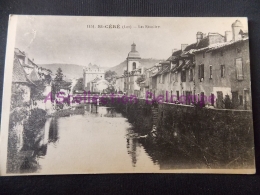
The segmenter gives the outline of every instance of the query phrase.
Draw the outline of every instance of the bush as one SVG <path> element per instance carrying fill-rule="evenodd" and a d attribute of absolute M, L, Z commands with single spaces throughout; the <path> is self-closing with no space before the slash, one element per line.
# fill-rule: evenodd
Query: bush
<path fill-rule="evenodd" d="M 24 147 L 26 147 L 26 149 L 31 148 L 32 148 L 37 140 L 36 139 L 39 134 L 42 133 L 41 131 L 45 124 L 46 120 L 46 114 L 47 114 L 45 110 L 37 108 L 31 110 L 29 118 L 25 121 L 24 126 L 24 137 L 23 135 L 24 141 Z"/>

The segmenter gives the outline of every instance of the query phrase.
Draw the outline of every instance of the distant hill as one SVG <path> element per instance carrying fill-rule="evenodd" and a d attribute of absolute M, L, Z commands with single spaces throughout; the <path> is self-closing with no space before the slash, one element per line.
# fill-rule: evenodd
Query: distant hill
<path fill-rule="evenodd" d="M 51 70 L 54 75 L 59 67 L 61 68 L 63 73 L 67 78 L 71 79 L 76 78 L 74 79 L 82 78 L 83 76 L 83 70 L 84 66 L 73 64 L 66 64 L 58 63 L 55 63 L 51 64 L 39 64 L 39 66 L 44 68 L 49 69 Z M 105 69 L 107 68 L 102 68 Z"/>
<path fill-rule="evenodd" d="M 155 59 L 149 58 L 151 59 L 142 59 L 140 60 L 141 66 L 141 67 L 148 68 L 152 67 L 153 66 L 157 63 L 161 61 L 164 61 L 162 60 Z M 110 69 L 108 70 L 115 71 L 119 77 L 120 76 L 123 74 L 124 70 L 124 69 L 127 65 L 127 61 L 126 60 L 121 63 L 111 68 L 107 68 Z"/>

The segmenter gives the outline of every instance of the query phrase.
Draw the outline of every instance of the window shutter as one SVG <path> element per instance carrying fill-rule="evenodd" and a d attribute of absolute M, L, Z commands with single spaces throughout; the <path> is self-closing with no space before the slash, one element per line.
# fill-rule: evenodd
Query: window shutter
<path fill-rule="evenodd" d="M 200 72 L 201 74 L 201 69 L 200 71 L 201 67 L 201 65 L 198 65 L 198 79 L 202 78 L 201 77 Z"/>
<path fill-rule="evenodd" d="M 204 64 L 202 64 L 201 67 L 201 78 L 204 78 Z"/>
<path fill-rule="evenodd" d="M 237 79 L 239 80 L 243 80 L 243 69 L 242 58 L 238 58 L 237 60 L 236 58 L 236 67 Z"/>

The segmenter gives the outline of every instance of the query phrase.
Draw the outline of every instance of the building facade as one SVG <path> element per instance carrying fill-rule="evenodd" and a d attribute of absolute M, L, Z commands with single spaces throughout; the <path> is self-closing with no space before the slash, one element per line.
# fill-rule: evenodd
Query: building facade
<path fill-rule="evenodd" d="M 220 109 L 226 108 L 239 109 L 251 109 L 250 72 L 249 46 L 248 33 L 243 27 L 240 21 L 237 20 L 231 25 L 232 31 L 226 31 L 224 36 L 218 33 L 208 33 L 207 35 L 201 32 L 197 32 L 196 37 L 196 42 L 192 44 L 182 44 L 180 50 L 175 49 L 170 57 L 165 61 L 153 67 L 156 71 L 149 75 L 149 90 L 155 98 L 162 94 L 164 101 L 178 101 L 185 104 L 201 103 Z M 225 102 L 230 99 L 231 103 L 229 107 Z M 147 85 L 144 81 L 142 86 L 147 87 Z M 147 74 L 145 74 L 148 82 Z M 150 69 L 145 71 L 152 71 Z"/>
<path fill-rule="evenodd" d="M 105 76 L 105 71 L 98 66 L 96 65 L 92 65 L 91 62 L 88 66 L 83 69 L 83 89 L 87 91 L 91 91 L 96 87 L 92 85 L 95 85 L 96 81 L 101 80 L 103 80 Z"/>
<path fill-rule="evenodd" d="M 134 95 L 139 96 L 140 94 L 140 87 L 136 82 L 138 78 L 139 77 L 143 74 L 143 70 L 140 66 L 140 60 L 141 58 L 139 53 L 136 49 L 136 45 L 134 42 L 131 46 L 131 50 L 128 54 L 127 59 L 126 57 L 127 63 L 126 72 L 125 70 L 124 74 L 125 91 L 127 95 Z"/>

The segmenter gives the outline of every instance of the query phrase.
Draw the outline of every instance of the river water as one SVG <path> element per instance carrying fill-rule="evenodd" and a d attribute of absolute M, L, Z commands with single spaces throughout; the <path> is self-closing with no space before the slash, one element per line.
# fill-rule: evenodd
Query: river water
<path fill-rule="evenodd" d="M 20 152 L 23 160 L 19 164 L 21 174 L 22 173 L 56 174 L 89 173 L 115 173 L 138 172 L 158 172 L 161 170 L 180 169 L 195 168 L 206 168 L 206 164 L 199 160 L 186 155 L 182 152 L 176 151 L 172 148 L 165 145 L 152 142 L 147 139 L 141 139 L 127 119 L 120 113 L 116 112 L 115 108 L 98 106 L 91 104 L 75 107 L 68 113 L 63 116 L 48 118 L 45 125 L 41 130 L 41 134 L 34 142 L 34 146 L 32 150 Z"/>
<path fill-rule="evenodd" d="M 86 105 L 75 109 L 80 110 L 79 114 L 63 117 L 49 119 L 46 123 L 43 145 L 47 142 L 46 154 L 38 157 L 39 168 L 37 172 L 45 174 L 84 173 L 133 172 L 149 172 L 159 170 L 159 166 L 158 163 L 154 162 L 145 150 L 142 144 L 138 142 L 137 136 L 132 129 L 132 126 L 128 122 L 121 114 L 116 112 L 114 108 L 101 107 L 97 107 L 93 105 Z"/>

